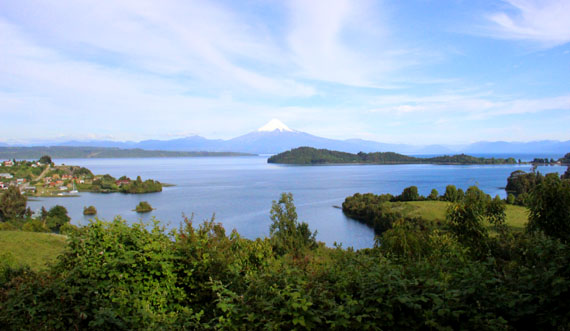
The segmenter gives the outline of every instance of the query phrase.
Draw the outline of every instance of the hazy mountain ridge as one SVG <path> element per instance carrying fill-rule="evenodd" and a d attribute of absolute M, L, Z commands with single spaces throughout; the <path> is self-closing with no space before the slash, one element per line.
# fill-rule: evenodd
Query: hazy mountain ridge
<path fill-rule="evenodd" d="M 258 130 L 228 140 L 216 139 L 209 139 L 198 135 L 168 140 L 144 140 L 139 142 L 129 141 L 94 140 L 90 141 L 71 141 L 54 143 L 42 142 L 42 146 L 66 146 L 101 147 L 112 148 L 194 152 L 198 151 L 219 152 L 236 152 L 260 154 L 274 154 L 302 146 L 334 150 L 352 153 L 365 152 L 384 152 L 388 151 L 407 154 L 442 154 L 465 153 L 477 154 L 488 153 L 556 153 L 564 155 L 570 150 L 570 141 L 560 141 L 550 140 L 526 142 L 483 141 L 465 145 L 445 145 L 441 144 L 423 145 L 397 144 L 384 143 L 360 139 L 337 140 L 315 136 L 308 133 L 292 130 L 278 120 L 272 120 Z M 41 143 L 19 144 L 12 145 L 0 142 L 0 146 L 37 146 Z"/>

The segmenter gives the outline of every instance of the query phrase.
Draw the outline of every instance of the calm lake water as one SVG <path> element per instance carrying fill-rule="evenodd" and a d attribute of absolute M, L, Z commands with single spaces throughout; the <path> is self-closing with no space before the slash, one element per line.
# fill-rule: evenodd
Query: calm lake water
<path fill-rule="evenodd" d="M 151 178 L 177 186 L 164 188 L 163 192 L 139 195 L 80 193 L 80 197 L 70 198 L 43 198 L 27 203 L 35 212 L 43 206 L 49 208 L 57 204 L 66 206 L 73 224 L 86 224 L 90 218 L 82 215 L 83 206 L 95 205 L 99 218 L 110 220 L 119 215 L 131 222 L 156 218 L 172 227 L 179 227 L 183 214 L 190 216 L 193 212 L 195 223 L 211 218 L 215 212 L 216 221 L 224 225 L 228 234 L 234 228 L 243 236 L 251 239 L 268 235 L 270 222 L 269 213 L 273 199 L 277 200 L 282 192 L 292 192 L 300 221 L 306 221 L 312 230 L 318 230 L 317 238 L 331 247 L 335 241 L 346 247 L 363 248 L 372 246 L 374 242 L 374 232 L 363 224 L 345 217 L 341 210 L 332 206 L 340 206 L 346 197 L 355 193 L 383 193 L 400 194 L 405 187 L 416 185 L 422 195 L 428 195 L 433 187 L 442 194 L 449 183 L 464 189 L 476 184 L 487 193 L 505 197 L 504 185 L 511 172 L 519 169 L 527 171 L 532 167 L 526 165 L 466 166 L 444 165 L 360 165 L 294 166 L 267 164 L 267 156 L 244 157 L 150 158 L 136 159 L 55 159 L 56 164 L 80 165 L 89 168 L 96 174 L 109 174 L 117 178 L 124 175 L 134 178 L 139 175 L 144 179 Z M 132 211 L 140 201 L 148 201 L 156 210 L 143 216 Z M 566 167 L 549 166 L 538 168 L 542 172 L 564 172 Z"/>

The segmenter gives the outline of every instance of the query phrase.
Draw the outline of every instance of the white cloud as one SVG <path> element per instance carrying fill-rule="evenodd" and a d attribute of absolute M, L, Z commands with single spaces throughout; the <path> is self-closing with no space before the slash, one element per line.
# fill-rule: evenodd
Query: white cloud
<path fill-rule="evenodd" d="M 417 64 L 420 52 L 424 61 L 428 61 L 426 53 L 418 49 L 401 49 L 391 37 L 379 4 L 368 1 L 333 0 L 317 0 L 313 1 L 293 0 L 290 3 L 290 29 L 287 36 L 287 40 L 293 62 L 298 66 L 297 76 L 304 78 L 347 85 L 382 88 L 393 88 L 391 73 L 405 67 Z"/>
<path fill-rule="evenodd" d="M 494 13 L 488 16 L 489 20 L 494 23 L 495 32 L 497 37 L 511 39 L 528 40 L 540 43 L 548 47 L 564 44 L 570 41 L 570 1 L 566 0 L 503 0 L 510 5 L 512 10 Z"/>
<path fill-rule="evenodd" d="M 421 97 L 406 95 L 394 95 L 379 97 L 373 102 L 373 107 L 368 112 L 376 113 L 429 117 L 446 115 L 463 120 L 480 120 L 505 115 L 511 115 L 537 113 L 550 110 L 570 110 L 570 95 L 538 98 L 515 98 L 506 96 L 500 97 L 487 93 L 479 94 L 446 94 Z"/>
<path fill-rule="evenodd" d="M 23 0 L 11 5 L 17 8 L 10 12 L 26 27 L 26 33 L 20 33 L 19 38 L 27 38 L 26 42 L 33 43 L 36 35 L 43 47 L 56 49 L 70 59 L 95 58 L 95 62 L 108 67 L 118 66 L 139 72 L 164 76 L 174 79 L 183 79 L 191 82 L 190 87 L 227 88 L 244 91 L 255 91 L 274 95 L 307 97 L 316 93 L 313 87 L 293 80 L 282 74 L 271 75 L 240 62 L 283 66 L 279 50 L 265 34 L 224 8 L 206 2 L 166 1 L 158 3 L 151 1 L 114 1 L 110 2 L 88 1 L 60 1 L 53 3 L 33 3 Z M 27 13 L 18 17 L 19 11 Z M 33 11 L 23 9 L 33 7 Z"/>

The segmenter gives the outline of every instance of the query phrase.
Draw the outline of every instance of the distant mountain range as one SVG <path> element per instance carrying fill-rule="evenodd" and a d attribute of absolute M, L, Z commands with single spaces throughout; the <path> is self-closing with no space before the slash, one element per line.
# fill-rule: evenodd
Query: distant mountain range
<path fill-rule="evenodd" d="M 31 144 L 28 146 L 74 146 L 97 147 L 169 151 L 238 152 L 260 154 L 275 154 L 298 147 L 305 146 L 354 153 L 361 152 L 395 152 L 405 154 L 445 154 L 458 153 L 481 154 L 527 154 L 531 153 L 552 154 L 564 154 L 570 152 L 570 141 L 555 141 L 551 140 L 527 142 L 481 142 L 465 145 L 425 145 L 389 144 L 359 139 L 336 140 L 315 136 L 308 133 L 292 130 L 280 121 L 275 119 L 255 131 L 229 140 L 209 139 L 197 135 L 184 138 L 168 140 L 146 140 L 138 142 L 125 142 L 98 140 L 90 141 L 71 141 L 56 143 L 43 142 Z M 9 146 L 0 142 L 0 146 Z"/>

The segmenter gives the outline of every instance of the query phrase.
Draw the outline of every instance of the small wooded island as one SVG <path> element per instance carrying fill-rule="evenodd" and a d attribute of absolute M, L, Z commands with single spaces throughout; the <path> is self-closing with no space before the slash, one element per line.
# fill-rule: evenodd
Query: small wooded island
<path fill-rule="evenodd" d="M 318 149 L 310 147 L 299 147 L 270 157 L 267 163 L 290 164 L 297 164 L 301 165 L 308 164 L 405 164 L 459 164 L 463 165 L 474 164 L 516 164 L 518 161 L 511 157 L 506 159 L 500 158 L 490 158 L 476 157 L 463 154 L 448 156 L 448 155 L 426 158 L 415 157 L 391 152 L 382 152 L 366 153 L 362 152 L 355 154 L 324 149 Z"/>
<path fill-rule="evenodd" d="M 141 201 L 136 207 L 134 211 L 135 211 L 138 213 L 147 213 L 152 211 L 153 210 L 154 210 L 150 204 L 146 201 Z"/>
<path fill-rule="evenodd" d="M 91 205 L 92 206 L 86 207 L 84 207 L 83 214 L 84 215 L 96 215 L 97 213 L 97 211 L 95 207 Z"/>

